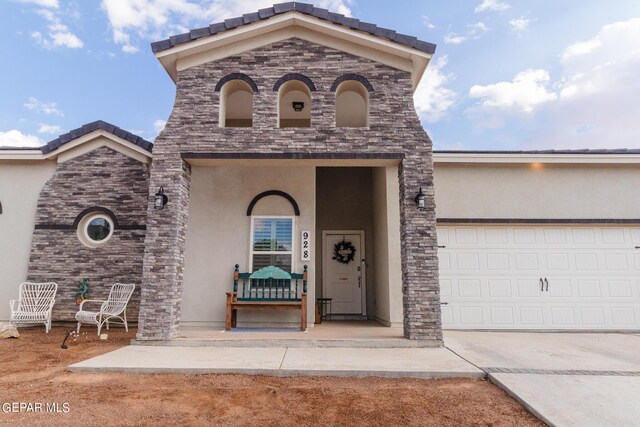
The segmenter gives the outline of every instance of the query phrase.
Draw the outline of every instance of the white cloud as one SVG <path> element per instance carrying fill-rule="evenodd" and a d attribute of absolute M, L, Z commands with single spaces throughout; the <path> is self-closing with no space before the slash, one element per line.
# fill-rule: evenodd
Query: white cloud
<path fill-rule="evenodd" d="M 637 76 L 640 68 L 640 18 L 635 18 L 606 25 L 593 37 L 568 45 L 559 58 L 561 78 L 551 83 L 549 72 L 542 69 L 524 71 L 516 75 L 512 81 L 472 87 L 468 96 L 481 100 L 467 112 L 477 120 L 477 125 L 486 128 L 503 128 L 502 132 L 509 132 L 509 128 L 518 130 L 513 139 L 518 140 L 523 148 L 640 148 L 640 80 Z M 530 131 L 523 133 L 523 126 Z"/>
<path fill-rule="evenodd" d="M 476 22 L 478 23 L 468 25 L 470 35 L 473 36 L 489 31 L 489 28 L 482 22 Z"/>
<path fill-rule="evenodd" d="M 60 134 L 62 130 L 60 126 L 56 125 L 51 125 L 43 123 L 39 123 L 38 133 L 45 134 Z"/>
<path fill-rule="evenodd" d="M 17 0 L 19 3 L 32 4 L 42 7 L 48 8 L 52 8 L 57 9 L 59 6 L 59 1 L 57 0 Z"/>
<path fill-rule="evenodd" d="M 43 141 L 42 141 L 36 136 L 24 134 L 17 130 L 9 130 L 11 131 L 4 132 L 0 131 L 0 146 L 9 147 L 35 147 L 43 145 Z"/>
<path fill-rule="evenodd" d="M 421 118 L 431 123 L 438 121 L 444 117 L 448 109 L 454 105 L 456 98 L 456 93 L 452 90 L 446 87 L 448 83 L 454 79 L 454 75 L 444 73 L 443 68 L 447 65 L 448 58 L 446 55 L 439 58 L 434 62 L 430 64 L 425 73 L 414 94 L 414 103 L 416 111 Z"/>
<path fill-rule="evenodd" d="M 138 47 L 127 44 L 126 44 L 121 47 L 122 52 L 131 54 L 134 53 L 138 52 L 140 50 Z"/>
<path fill-rule="evenodd" d="M 167 122 L 164 120 L 160 119 L 153 121 L 153 127 L 155 132 L 159 134 L 164 128 Z"/>
<path fill-rule="evenodd" d="M 510 20 L 509 22 L 510 28 L 512 33 L 520 34 L 524 32 L 528 29 L 528 27 L 532 20 L 522 17 L 519 18 L 515 18 Z"/>
<path fill-rule="evenodd" d="M 584 41 L 579 41 L 567 47 L 561 56 L 561 64 L 563 68 L 563 77 L 556 85 L 560 94 L 559 102 L 548 112 L 552 120 L 541 140 L 551 146 L 563 146 L 576 148 L 589 147 L 640 147 L 640 103 L 640 81 L 637 74 L 640 66 L 640 18 L 634 18 L 627 21 L 614 23 L 603 26 L 596 36 Z"/>
<path fill-rule="evenodd" d="M 24 105 L 27 109 L 39 112 L 50 115 L 64 116 L 63 112 L 58 109 L 56 102 L 43 102 L 39 100 L 34 97 L 29 97 L 28 101 Z"/>
<path fill-rule="evenodd" d="M 464 36 L 459 35 L 455 33 L 449 33 L 443 37 L 444 42 L 447 44 L 456 44 L 454 45 L 460 44 L 466 40 L 466 37 Z"/>
<path fill-rule="evenodd" d="M 511 82 L 501 82 L 484 86 L 478 85 L 473 85 L 469 91 L 469 96 L 473 98 L 481 98 L 480 106 L 485 107 L 526 112 L 528 113 L 533 111 L 535 107 L 558 98 L 557 94 L 548 90 L 550 75 L 546 70 L 540 69 L 535 70 L 531 69 L 518 73 Z"/>
<path fill-rule="evenodd" d="M 503 11 L 508 9 L 511 7 L 510 4 L 496 0 L 483 0 L 482 3 L 477 6 L 474 10 L 475 14 L 476 13 L 487 11 Z"/>
<path fill-rule="evenodd" d="M 42 47 L 49 50 L 60 47 L 64 47 L 72 49 L 82 48 L 84 45 L 83 41 L 69 29 L 66 25 L 62 23 L 56 11 L 55 12 L 49 9 L 40 9 L 35 12 L 49 22 L 48 31 L 46 35 L 39 31 L 35 31 L 31 32 L 31 37 Z M 58 7 L 56 2 L 56 8 Z"/>
<path fill-rule="evenodd" d="M 428 28 L 430 29 L 434 29 L 437 28 L 435 24 L 432 23 L 429 17 L 425 15 L 426 16 L 422 16 L 422 20 L 424 25 Z"/>
<path fill-rule="evenodd" d="M 273 6 L 274 0 L 240 0 L 236 1 L 216 0 L 205 1 L 201 0 L 101 0 L 101 7 L 107 15 L 115 43 L 129 46 L 128 50 L 137 45 L 135 38 L 155 41 L 179 33 L 185 32 L 192 28 L 205 26 L 232 17 L 241 16 L 246 13 Z M 353 0 L 320 0 L 312 2 L 317 6 L 350 16 L 351 12 L 350 7 Z"/>
<path fill-rule="evenodd" d="M 635 18 L 625 22 L 619 22 L 604 26 L 596 37 L 586 41 L 577 42 L 567 47 L 560 58 L 565 71 L 564 79 L 559 84 L 562 98 L 582 98 L 606 93 L 610 95 L 614 93 L 629 94 L 632 89 L 640 86 L 637 82 L 637 71 L 640 64 L 640 18 Z"/>

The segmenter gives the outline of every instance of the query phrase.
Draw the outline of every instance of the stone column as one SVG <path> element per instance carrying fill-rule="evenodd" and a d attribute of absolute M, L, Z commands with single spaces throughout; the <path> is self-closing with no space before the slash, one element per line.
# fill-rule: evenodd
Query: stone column
<path fill-rule="evenodd" d="M 185 242 L 187 227 L 189 202 L 190 168 L 177 154 L 159 154 L 153 161 L 150 183 L 144 258 L 141 303 L 137 336 L 137 340 L 171 340 L 177 335 L 181 313 Z M 154 209 L 155 194 L 162 185 L 169 200 L 164 209 Z"/>
<path fill-rule="evenodd" d="M 407 339 L 428 341 L 431 346 L 443 346 L 439 288 L 435 204 L 433 178 L 433 163 L 430 150 L 423 150 L 412 151 L 403 161 L 399 170 L 400 190 L 401 242 L 404 335 Z M 415 198 L 421 186 L 426 198 L 427 208 L 424 212 L 416 209 Z M 425 154 L 420 151 L 430 151 Z"/>

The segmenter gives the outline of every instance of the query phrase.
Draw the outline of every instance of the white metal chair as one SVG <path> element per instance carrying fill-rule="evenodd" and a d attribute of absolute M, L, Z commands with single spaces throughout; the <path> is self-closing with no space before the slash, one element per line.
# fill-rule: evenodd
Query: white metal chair
<path fill-rule="evenodd" d="M 100 336 L 102 326 L 106 324 L 107 330 L 109 329 L 109 322 L 118 319 L 124 326 L 126 331 L 128 331 L 128 327 L 126 315 L 126 308 L 135 288 L 135 284 L 117 284 L 113 285 L 106 301 L 102 300 L 84 300 L 80 305 L 79 310 L 76 314 L 75 317 L 78 322 L 77 327 L 77 332 L 80 333 L 80 328 L 82 323 L 97 325 L 97 332 Z M 100 311 L 85 311 L 83 308 L 86 303 L 101 303 Z"/>
<path fill-rule="evenodd" d="M 44 283 L 23 282 L 19 288 L 19 300 L 10 300 L 10 324 L 17 326 L 19 324 L 44 324 L 46 333 L 51 329 L 51 316 L 58 285 L 52 282 Z"/>

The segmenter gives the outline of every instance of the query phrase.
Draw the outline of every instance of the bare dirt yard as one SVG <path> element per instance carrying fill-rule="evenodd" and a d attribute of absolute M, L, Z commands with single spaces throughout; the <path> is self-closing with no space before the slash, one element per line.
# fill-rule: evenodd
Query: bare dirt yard
<path fill-rule="evenodd" d="M 67 329 L 55 326 L 48 335 L 41 327 L 32 329 L 20 328 L 20 339 L 0 339 L 0 406 L 0 424 L 37 426 L 74 425 L 239 425 L 298 426 L 310 425 L 365 426 L 464 426 L 540 426 L 544 425 L 500 389 L 485 380 L 461 379 L 428 380 L 406 379 L 308 377 L 290 378 L 232 375 L 151 375 L 72 373 L 66 371 L 67 365 L 126 346 L 135 336 L 134 330 L 111 329 L 108 341 L 100 341 L 90 326 L 65 350 L 59 348 Z M 7 403 L 59 403 L 60 413 L 7 412 Z M 63 413 L 64 403 L 68 404 L 69 412 Z"/>

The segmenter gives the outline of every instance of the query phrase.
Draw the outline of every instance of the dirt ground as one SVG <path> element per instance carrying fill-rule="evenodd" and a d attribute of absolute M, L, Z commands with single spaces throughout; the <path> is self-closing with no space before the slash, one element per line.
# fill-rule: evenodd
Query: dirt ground
<path fill-rule="evenodd" d="M 108 341 L 99 341 L 93 328 L 88 328 L 75 340 L 68 341 L 69 349 L 59 348 L 67 329 L 55 326 L 48 335 L 41 327 L 32 329 L 20 328 L 20 339 L 0 339 L 0 424 L 37 426 L 42 425 L 235 425 L 298 426 L 310 425 L 374 426 L 464 426 L 539 426 L 544 425 L 500 389 L 485 380 L 463 379 L 436 380 L 320 377 L 286 378 L 234 375 L 151 375 L 70 373 L 65 370 L 69 364 L 102 354 L 128 344 L 136 336 L 133 330 L 111 329 Z M 69 409 L 66 413 L 6 412 L 8 402 L 38 403 L 58 403 L 61 411 L 65 402 Z"/>

